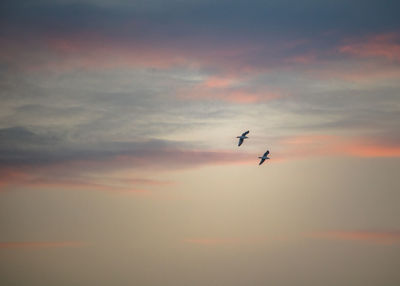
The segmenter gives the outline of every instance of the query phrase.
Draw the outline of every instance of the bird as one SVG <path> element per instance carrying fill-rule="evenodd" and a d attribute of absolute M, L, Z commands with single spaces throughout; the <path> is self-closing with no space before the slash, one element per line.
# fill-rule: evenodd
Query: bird
<path fill-rule="evenodd" d="M 270 152 L 268 151 L 270 150 L 267 150 L 262 157 L 257 157 L 261 159 L 260 163 L 258 164 L 261 165 L 266 159 L 270 159 L 271 158 L 267 157 Z"/>
<path fill-rule="evenodd" d="M 239 138 L 238 146 L 241 146 L 245 138 L 246 139 L 249 137 L 245 136 L 251 131 L 247 131 L 245 132 L 240 136 L 235 137 L 238 138 Z"/>

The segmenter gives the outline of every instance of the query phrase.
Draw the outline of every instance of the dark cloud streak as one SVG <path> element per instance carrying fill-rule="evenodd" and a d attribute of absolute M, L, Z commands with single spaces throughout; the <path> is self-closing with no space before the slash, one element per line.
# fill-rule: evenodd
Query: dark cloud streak
<path fill-rule="evenodd" d="M 37 167 L 48 167 L 53 165 L 71 167 L 96 168 L 100 170 L 111 168 L 141 168 L 145 167 L 174 169 L 189 166 L 195 166 L 211 163 L 225 163 L 246 161 L 245 157 L 232 152 L 199 150 L 194 145 L 181 142 L 177 142 L 162 140 L 147 140 L 132 142 L 90 142 L 92 143 L 62 141 L 62 138 L 55 138 L 52 135 L 36 134 L 24 128 L 19 127 L 17 128 L 9 128 L 0 130 L 0 138 L 5 139 L 1 141 L 0 149 L 0 167 L 5 168 L 20 167 L 24 168 Z"/>
<path fill-rule="evenodd" d="M 226 39 L 230 39 L 268 38 L 268 35 L 294 35 L 311 36 L 329 31 L 337 32 L 342 35 L 358 35 L 373 32 L 377 33 L 382 31 L 399 29 L 400 25 L 396 11 L 400 8 L 397 1 L 386 1 L 384 6 L 381 1 L 305 1 L 194 1 L 152 1 L 118 2 L 112 5 L 97 5 L 90 1 L 73 2 L 35 1 L 3 1 L 3 31 L 16 29 L 24 34 L 74 34 L 81 31 L 96 31 L 116 40 L 130 37 L 167 41 L 172 38 L 175 40 L 187 37 L 193 38 L 213 35 Z"/>

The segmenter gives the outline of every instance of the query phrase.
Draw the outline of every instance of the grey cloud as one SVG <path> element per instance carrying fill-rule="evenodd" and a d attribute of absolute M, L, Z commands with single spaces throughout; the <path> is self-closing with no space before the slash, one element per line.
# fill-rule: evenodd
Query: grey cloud
<path fill-rule="evenodd" d="M 60 161 L 78 158 L 106 158 L 119 154 L 133 154 L 141 148 L 139 140 L 151 142 L 153 138 L 162 138 L 177 132 L 215 127 L 222 123 L 235 124 L 245 122 L 279 135 L 286 135 L 301 131 L 314 132 L 323 131 L 389 133 L 398 130 L 398 86 L 392 82 L 370 83 L 366 86 L 346 84 L 339 80 L 313 78 L 306 73 L 310 69 L 317 73 L 321 70 L 339 66 L 338 70 L 344 70 L 354 63 L 342 59 L 334 48 L 348 33 L 335 30 L 325 33 L 327 28 L 334 28 L 339 15 L 344 18 L 341 25 L 346 25 L 355 13 L 362 14 L 347 31 L 351 34 L 352 29 L 363 29 L 366 17 L 373 11 L 378 2 L 362 5 L 342 1 L 322 4 L 318 1 L 305 1 L 295 5 L 277 1 L 267 3 L 262 1 L 227 3 L 223 1 L 215 3 L 205 1 L 185 3 L 177 1 L 169 5 L 146 1 L 132 5 L 121 2 L 117 5 L 97 5 L 90 1 L 78 3 L 41 1 L 41 2 L 2 3 L 10 13 L 3 20 L 3 32 L 24 18 L 21 25 L 40 42 L 44 34 L 57 34 L 73 41 L 75 32 L 96 32 L 102 36 L 98 42 L 88 33 L 87 40 L 101 46 L 104 39 L 122 46 L 134 47 L 137 41 L 170 50 L 172 54 L 192 57 L 194 63 L 204 60 L 206 64 L 193 67 L 174 66 L 167 69 L 125 68 L 90 70 L 75 68 L 54 72 L 43 70 L 36 72 L 11 69 L 7 65 L 1 66 L 2 105 L 0 109 L 1 128 L 21 126 L 33 131 L 35 139 L 25 140 L 28 147 L 30 140 L 42 140 L 45 147 L 48 138 L 36 137 L 40 134 L 51 134 L 60 140 L 51 148 L 34 151 L 18 149 L 18 160 L 3 152 L 4 159 L 19 161 Z M 281 91 L 285 96 L 266 102 L 254 104 L 249 108 L 229 103 L 200 98 L 187 100 L 178 97 L 178 91 L 186 89 L 213 75 L 223 74 L 224 65 L 233 70 L 249 89 L 259 91 L 274 89 Z M 305 69 L 302 65 L 281 66 L 285 59 L 311 52 L 320 60 Z M 218 52 L 248 41 L 254 50 L 219 56 Z M 387 20 L 374 26 L 377 31 L 395 27 L 397 23 L 389 12 Z M 249 78 L 241 73 L 241 66 L 248 66 L 256 69 L 265 68 L 264 72 Z M 288 28 L 296 28 L 293 37 L 289 32 L 276 35 Z M 29 54 L 22 58 L 32 62 L 34 57 Z M 50 55 L 49 63 L 56 59 L 58 55 Z M 294 41 L 287 46 L 281 46 L 289 40 Z M 18 28 L 13 36 L 20 37 Z M 126 144 L 131 144 L 132 149 L 125 148 Z M 37 60 L 47 61 L 40 55 Z M 387 10 L 390 5 L 376 11 Z M 12 139 L 19 136 L 9 133 Z M 316 31 L 316 37 L 309 34 Z M 21 55 L 27 54 L 23 48 Z M 308 29 L 309 24 L 316 27 Z"/>
<path fill-rule="evenodd" d="M 211 120 L 224 119 L 233 115 L 233 110 L 222 103 L 201 102 L 190 100 L 180 100 L 175 96 L 176 89 L 187 84 L 185 79 L 180 79 L 179 73 L 167 75 L 163 72 L 122 71 L 98 73 L 82 72 L 70 74 L 52 75 L 46 74 L 18 76 L 13 77 L 11 73 L 2 79 L 3 85 L 7 87 L 3 94 L 4 103 L 0 108 L 0 115 L 2 127 L 21 126 L 27 127 L 33 130 L 46 130 L 71 139 L 85 142 L 98 140 L 103 141 L 117 140 L 134 141 L 138 138 L 150 139 L 173 133 L 178 130 L 186 130 L 203 126 Z"/>
<path fill-rule="evenodd" d="M 10 128 L 0 129 L 0 146 L 3 148 L 9 147 L 14 148 L 30 146 L 38 146 L 43 147 L 58 143 L 59 139 L 54 136 L 50 136 L 42 134 L 37 134 L 26 129 L 21 127 L 12 127 Z"/>
<path fill-rule="evenodd" d="M 214 31 L 207 31 L 223 35 L 227 33 L 243 34 L 251 31 L 259 33 L 265 32 L 276 33 L 293 30 L 308 34 L 318 31 L 339 29 L 343 32 L 351 31 L 360 33 L 364 30 L 374 28 L 394 28 L 399 26 L 398 16 L 395 12 L 399 7 L 398 1 L 386 1 L 384 6 L 380 1 L 334 1 L 317 1 L 313 0 L 293 1 L 241 1 L 121 1 L 109 3 L 105 1 L 25 1 L 21 2 L 7 1 L 3 3 L 3 10 L 9 12 L 4 15 L 6 21 L 20 22 L 24 24 L 35 24 L 28 29 L 34 28 L 47 29 L 67 30 L 94 28 L 111 31 L 132 19 L 142 23 L 136 33 L 141 30 L 154 33 L 167 32 L 171 35 L 187 34 L 189 30 L 200 32 L 207 30 L 212 26 Z M 124 29 L 124 33 L 132 33 L 132 30 Z"/>
<path fill-rule="evenodd" d="M 173 145 L 166 142 L 156 140 L 140 142 L 101 142 L 88 144 L 83 142 L 72 142 L 52 134 L 45 133 L 39 134 L 22 127 L 14 127 L 0 130 L 1 146 L 1 157 L 0 161 L 4 166 L 21 165 L 38 165 L 52 163 L 60 163 L 77 160 L 103 160 L 114 156 L 130 154 L 131 155 L 139 155 L 142 153 L 156 152 L 166 149 L 168 145 Z"/>
<path fill-rule="evenodd" d="M 138 168 L 171 169 L 214 163 L 235 162 L 246 160 L 246 156 L 225 152 L 218 152 L 202 150 L 194 143 L 189 143 L 163 140 L 121 141 L 84 142 L 70 141 L 65 138 L 57 138 L 54 134 L 45 133 L 39 134 L 21 127 L 0 129 L 0 137 L 3 141 L 0 145 L 0 167 L 5 170 L 12 168 L 28 169 L 42 167 L 46 167 L 49 173 L 58 171 L 56 167 L 53 171 L 51 166 L 61 166 L 62 174 L 72 173 L 76 174 L 82 172 L 107 170 L 112 169 Z"/>
<path fill-rule="evenodd" d="M 398 90 L 400 86 L 395 79 L 381 78 L 374 78 L 357 81 L 345 80 L 329 77 L 325 78 L 302 73 L 296 70 L 284 73 L 276 72 L 261 75 L 253 79 L 250 83 L 255 86 L 264 86 L 268 89 L 277 89 L 286 95 L 265 103 L 266 108 L 280 112 L 287 118 L 297 118 L 290 124 L 285 120 L 279 128 L 294 127 L 316 132 L 323 130 L 331 132 L 334 128 L 336 131 L 363 130 L 363 132 L 384 130 L 387 134 L 399 128 L 398 118 L 400 110 Z M 341 67 L 344 73 L 349 66 L 345 65 Z M 264 116 L 262 112 L 256 116 Z"/>
<path fill-rule="evenodd" d="M 307 45 L 300 45 L 292 49 L 285 49 L 279 45 L 280 41 L 312 39 L 312 48 L 320 50 L 335 46 L 344 38 L 360 36 L 398 30 L 400 26 L 396 11 L 400 8 L 397 1 L 386 1 L 384 6 L 380 1 L 319 1 L 310 0 L 296 1 L 239 1 L 120 1 L 116 2 L 99 1 L 3 1 L 3 17 L 0 33 L 6 38 L 14 39 L 19 43 L 29 41 L 30 45 L 41 51 L 50 48 L 41 42 L 54 38 L 76 40 L 82 38 L 95 43 L 98 48 L 108 43 L 131 45 L 157 46 L 191 53 L 201 57 L 208 57 L 207 51 L 235 47 L 251 42 L 264 47 L 257 55 L 246 60 L 255 66 L 275 64 L 273 59 L 278 59 L 301 53 L 305 48 L 310 49 Z M 270 46 L 275 41 L 280 49 L 271 55 Z M 22 51 L 19 55 L 28 62 L 34 59 L 25 57 Z"/>

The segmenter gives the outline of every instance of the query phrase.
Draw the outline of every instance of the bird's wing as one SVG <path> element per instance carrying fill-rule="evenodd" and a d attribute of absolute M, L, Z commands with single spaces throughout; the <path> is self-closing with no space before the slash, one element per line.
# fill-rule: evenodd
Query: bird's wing
<path fill-rule="evenodd" d="M 264 154 L 263 156 L 267 156 L 269 154 L 269 150 L 267 150 Z"/>
<path fill-rule="evenodd" d="M 241 137 L 239 140 L 238 146 L 241 146 L 242 142 L 243 144 L 243 139 Z"/>
<path fill-rule="evenodd" d="M 241 135 L 243 136 L 246 136 L 249 132 L 249 130 L 245 132 Z"/>
<path fill-rule="evenodd" d="M 265 161 L 264 157 L 263 160 L 262 158 L 259 164 L 260 165 Z"/>

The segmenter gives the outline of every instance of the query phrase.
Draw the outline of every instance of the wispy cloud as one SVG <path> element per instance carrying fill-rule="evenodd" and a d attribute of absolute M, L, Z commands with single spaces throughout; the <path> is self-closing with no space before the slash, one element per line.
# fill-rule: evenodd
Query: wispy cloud
<path fill-rule="evenodd" d="M 51 135 L 47 136 L 40 136 L 22 129 L 7 129 L 0 132 L 1 136 L 6 137 L 6 143 L 0 153 L 2 160 L 0 166 L 0 185 L 2 190 L 17 186 L 29 187 L 34 189 L 41 188 L 62 188 L 136 193 L 140 194 L 150 193 L 149 187 L 163 188 L 174 182 L 137 177 L 110 178 L 106 180 L 99 180 L 98 176 L 92 177 L 91 173 L 103 174 L 110 171 L 135 170 L 151 170 L 155 171 L 176 170 L 214 165 L 252 164 L 257 154 L 241 153 L 231 150 L 212 150 L 200 148 L 179 142 L 160 141 L 103 143 L 88 145 L 69 145 Z M 396 140 L 372 139 L 368 137 L 328 135 L 322 134 L 313 134 L 309 135 L 285 136 L 273 139 L 280 148 L 274 152 L 274 160 L 289 160 L 303 157 L 318 156 L 391 157 L 400 157 L 400 146 Z M 53 145 L 52 152 L 45 152 L 49 144 Z M 22 145 L 10 143 L 19 142 L 22 137 L 24 141 Z"/>
<path fill-rule="evenodd" d="M 339 48 L 340 52 L 355 55 L 361 57 L 365 57 L 370 58 L 377 57 L 384 58 L 390 61 L 400 62 L 400 46 L 399 42 L 400 38 L 400 34 L 396 33 L 385 33 L 387 34 L 382 34 L 371 36 L 364 40 L 354 40 L 345 45 L 344 45 Z"/>
<path fill-rule="evenodd" d="M 400 157 L 400 144 L 395 142 L 386 141 L 381 141 L 367 137 L 357 137 L 317 134 L 307 135 L 288 137 L 281 139 L 280 143 L 284 146 L 280 152 L 278 152 L 282 159 L 294 157 L 313 156 L 343 156 L 366 157 Z"/>
<path fill-rule="evenodd" d="M 163 5 L 156 9 L 154 3 L 97 5 L 92 2 L 76 3 L 43 1 L 26 6 L 9 1 L 3 6 L 9 9 L 0 32 L 1 51 L 0 58 L 5 68 L 0 70 L 5 100 L 1 108 L 0 154 L 1 189 L 14 184 L 24 184 L 35 188 L 66 187 L 73 189 L 113 190 L 143 192 L 154 187 L 164 188 L 169 183 L 138 177 L 115 181 L 101 182 L 92 180 L 87 173 L 124 169 L 162 171 L 213 165 L 253 163 L 254 154 L 238 153 L 231 149 L 211 149 L 195 143 L 153 139 L 158 138 L 173 138 L 175 133 L 188 133 L 200 126 L 204 135 L 209 127 L 240 122 L 263 126 L 280 146 L 274 152 L 275 160 L 314 156 L 400 157 L 399 142 L 386 142 L 381 133 L 395 133 L 397 129 L 397 86 L 391 82 L 387 85 L 379 81 L 399 78 L 398 60 L 398 33 L 388 33 L 385 25 L 375 31 L 366 30 L 361 35 L 347 26 L 332 28 L 336 21 L 335 14 L 360 27 L 349 11 L 359 12 L 360 7 L 351 3 L 334 3 L 331 12 L 320 20 L 322 26 L 309 25 L 309 17 L 322 9 L 319 4 L 307 2 L 313 13 L 306 9 L 301 13 L 294 7 L 287 7 L 278 1 L 266 5 L 258 1 L 249 6 L 247 2 L 224 3 L 197 2 Z M 351 85 L 347 81 L 368 78 L 368 84 L 385 88 L 368 90 L 364 82 Z M 364 15 L 374 15 L 375 5 L 362 5 Z M 213 12 L 218 7 L 231 12 L 221 17 Z M 278 11 L 292 16 L 283 18 L 270 11 Z"/>
<path fill-rule="evenodd" d="M 118 180 L 125 183 L 128 183 L 141 185 L 160 186 L 169 186 L 174 185 L 177 183 L 173 181 L 159 180 L 157 180 L 145 178 L 122 178 Z"/>
<path fill-rule="evenodd" d="M 178 97 L 182 99 L 201 100 L 215 100 L 224 101 L 232 103 L 259 103 L 266 102 L 286 96 L 288 96 L 276 88 L 272 88 L 267 86 L 255 86 L 248 82 L 246 78 L 240 78 L 240 77 L 232 75 L 228 77 L 218 77 L 214 76 L 206 79 L 201 83 L 195 84 L 189 88 L 184 88 L 178 92 Z"/>
<path fill-rule="evenodd" d="M 188 144 L 177 142 L 173 143 L 168 141 L 122 142 L 106 142 L 88 145 L 84 144 L 78 144 L 55 140 L 49 140 L 54 137 L 40 136 L 22 128 L 0 130 L 0 136 L 5 137 L 4 145 L 0 149 L 0 185 L 2 190 L 12 187 L 21 186 L 32 188 L 61 188 L 105 191 L 145 194 L 150 192 L 146 187 L 153 187 L 162 188 L 174 182 L 129 176 L 112 178 L 102 180 L 97 176 L 92 177 L 92 173 L 103 174 L 110 171 L 135 170 L 150 170 L 154 171 L 177 170 L 185 168 L 192 168 L 209 165 L 240 164 L 247 164 L 251 162 L 252 157 L 247 154 L 239 154 L 233 151 L 221 150 L 209 150 L 197 148 Z M 49 144 L 52 144 L 52 151 L 46 153 L 45 149 L 49 148 Z M 22 137 L 24 143 L 20 142 Z"/>

